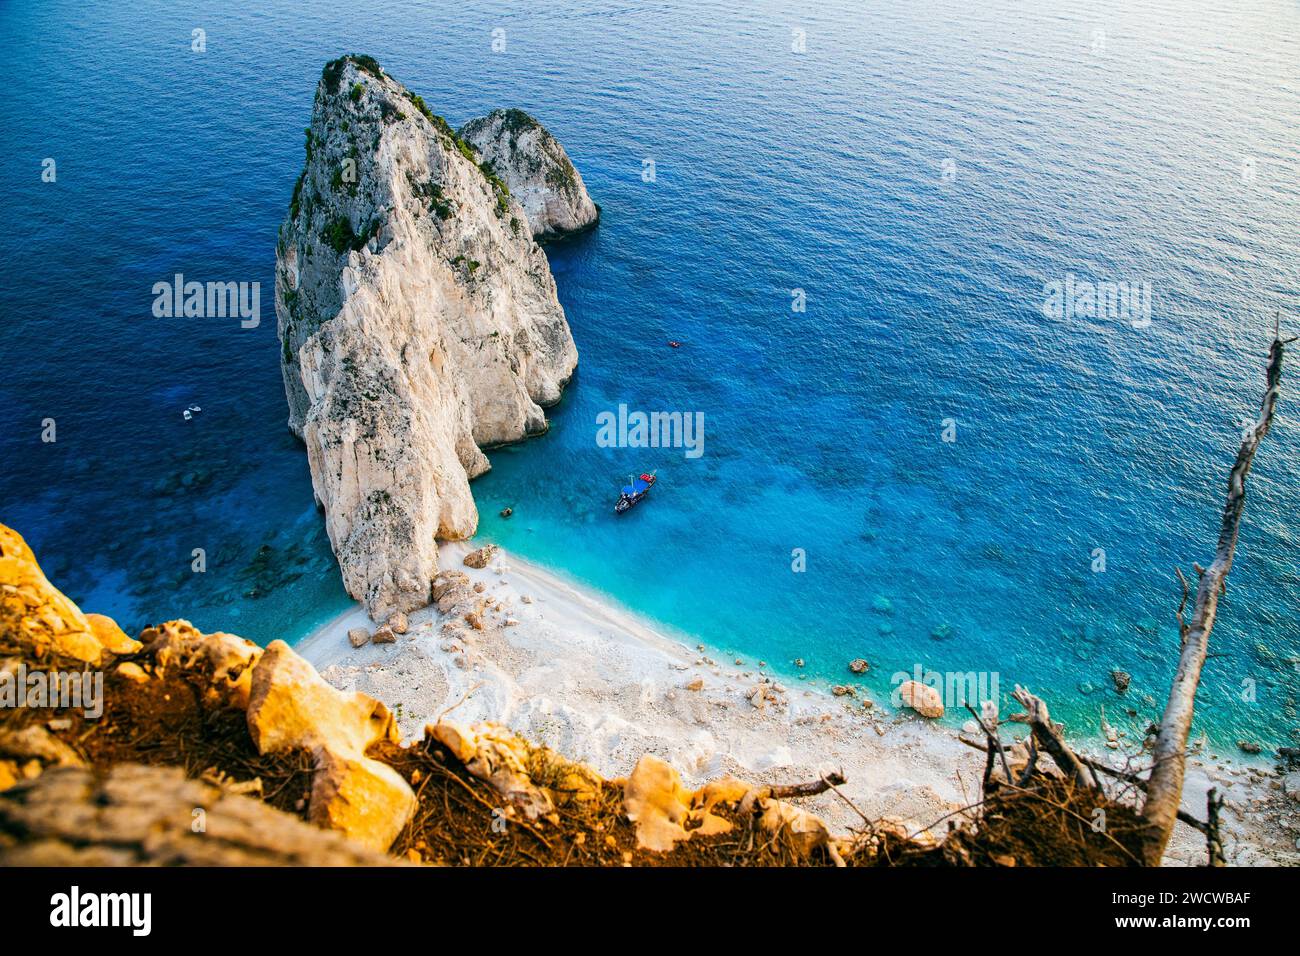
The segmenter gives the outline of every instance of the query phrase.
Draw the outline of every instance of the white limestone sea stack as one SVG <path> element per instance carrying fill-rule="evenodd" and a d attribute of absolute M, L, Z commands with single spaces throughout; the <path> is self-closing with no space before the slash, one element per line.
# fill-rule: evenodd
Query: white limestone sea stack
<path fill-rule="evenodd" d="M 561 144 L 533 117 L 519 109 L 498 109 L 461 127 L 457 134 L 473 146 L 483 161 L 503 178 L 511 193 L 523 206 L 534 236 L 540 239 L 553 238 L 586 230 L 598 223 L 599 210 L 588 194 L 581 176 Z"/>
<path fill-rule="evenodd" d="M 436 540 L 466 538 L 476 531 L 478 515 L 468 481 L 490 468 L 481 448 L 541 434 L 548 426 L 542 409 L 557 402 L 579 358 L 544 253 L 533 239 L 526 213 L 499 178 L 445 122 L 369 57 L 348 56 L 327 64 L 316 92 L 305 165 L 277 243 L 276 306 L 290 429 L 306 443 L 314 489 L 347 590 L 377 620 L 426 605 L 438 567 Z"/>

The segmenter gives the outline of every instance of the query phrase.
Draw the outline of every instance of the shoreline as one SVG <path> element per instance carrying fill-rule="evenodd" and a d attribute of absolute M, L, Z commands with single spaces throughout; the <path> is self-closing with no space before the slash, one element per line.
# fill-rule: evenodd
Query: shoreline
<path fill-rule="evenodd" d="M 335 687 L 359 690 L 385 702 L 397 717 L 404 739 L 420 739 L 424 725 L 445 714 L 464 722 L 494 720 L 613 779 L 627 775 L 641 755 L 649 752 L 670 762 L 691 787 L 729 773 L 757 784 L 811 780 L 830 770 L 842 770 L 849 781 L 840 789 L 858 809 L 828 792 L 805 803 L 841 832 L 862 823 L 858 814 L 906 820 L 915 832 L 977 800 L 984 755 L 960 742 L 958 729 L 877 703 L 868 710 L 855 696 L 835 697 L 827 689 L 751 666 L 713 659 L 711 650 L 667 634 L 632 612 L 537 565 L 501 550 L 484 570 L 465 568 L 461 559 L 474 548 L 467 542 L 440 542 L 439 565 L 465 572 L 490 605 L 481 631 L 430 606 L 411 613 L 409 631 L 393 644 L 352 647 L 346 638 L 349 628 L 375 626 L 359 604 L 300 639 L 294 646 Z M 1224 839 L 1230 862 L 1253 865 L 1300 861 L 1291 842 L 1258 811 L 1281 795 L 1270 772 L 1222 760 L 1206 762 L 1190 757 L 1183 806 L 1203 818 L 1206 792 L 1215 785 L 1225 797 Z M 1201 834 L 1180 823 L 1166 863 L 1197 865 L 1205 860 Z M 1104 759 L 1106 749 L 1080 748 Z"/>

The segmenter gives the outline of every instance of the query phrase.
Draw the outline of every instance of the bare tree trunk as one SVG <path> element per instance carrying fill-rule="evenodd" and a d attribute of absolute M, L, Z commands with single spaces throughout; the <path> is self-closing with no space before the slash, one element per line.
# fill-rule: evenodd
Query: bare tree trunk
<path fill-rule="evenodd" d="M 1186 760 L 1186 747 L 1193 717 L 1195 699 L 1220 598 L 1233 561 L 1245 499 L 1245 483 L 1259 445 L 1270 429 L 1279 393 L 1284 343 L 1275 331 L 1266 372 L 1266 388 L 1256 423 L 1246 431 L 1229 477 L 1227 495 L 1215 559 L 1207 569 L 1196 568 L 1200 577 L 1191 622 L 1185 621 L 1183 613 L 1187 598 L 1185 581 L 1183 603 L 1178 612 L 1181 637 L 1181 654 L 1155 745 L 1153 766 L 1142 813 L 1147 825 L 1143 848 L 1144 863 L 1153 866 L 1160 864 L 1180 807 Z"/>

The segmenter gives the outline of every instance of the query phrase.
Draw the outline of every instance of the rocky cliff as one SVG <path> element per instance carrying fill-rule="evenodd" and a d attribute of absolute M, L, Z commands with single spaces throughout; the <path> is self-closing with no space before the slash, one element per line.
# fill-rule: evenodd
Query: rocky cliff
<path fill-rule="evenodd" d="M 548 427 L 542 409 L 556 402 L 576 366 L 577 354 L 544 253 L 532 238 L 526 213 L 504 183 L 442 119 L 368 57 L 352 56 L 328 63 L 318 86 L 306 144 L 307 158 L 277 244 L 276 305 L 290 427 L 307 445 L 314 488 L 347 589 L 377 619 L 427 603 L 437 564 L 436 539 L 473 535 L 478 519 L 468 481 L 490 467 L 480 448 L 540 434 Z"/>
<path fill-rule="evenodd" d="M 534 237 L 549 238 L 582 231 L 595 225 L 599 217 L 599 209 L 590 198 L 582 178 L 561 144 L 534 118 L 519 109 L 499 109 L 484 117 L 470 121 L 458 130 L 458 135 L 473 146 L 485 164 L 504 180 L 512 195 L 522 204 Z"/>

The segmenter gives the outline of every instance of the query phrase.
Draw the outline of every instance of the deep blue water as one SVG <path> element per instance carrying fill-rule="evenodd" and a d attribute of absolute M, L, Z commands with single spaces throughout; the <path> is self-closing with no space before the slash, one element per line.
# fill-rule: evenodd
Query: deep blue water
<path fill-rule="evenodd" d="M 454 123 L 509 104 L 534 112 L 565 144 L 605 214 L 599 231 L 548 250 L 582 363 L 546 438 L 491 453 L 495 470 L 476 483 L 482 534 L 723 652 L 840 680 L 847 658 L 867 656 L 881 697 L 894 670 L 991 671 L 1044 692 L 1079 729 L 1124 716 L 1107 678 L 1112 666 L 1134 673 L 1130 702 L 1163 697 L 1176 650 L 1174 566 L 1209 561 L 1240 417 L 1255 410 L 1273 310 L 1300 329 L 1300 7 L 1292 0 L 1091 3 L 837 0 L 799 5 L 684 2 L 267 4 L 7 2 L 0 6 L 6 269 L 0 288 L 0 519 L 23 531 L 66 592 L 131 628 L 176 615 L 263 641 L 297 637 L 347 604 L 312 498 L 305 454 L 287 433 L 272 302 L 275 234 L 299 168 L 315 82 L 326 59 L 366 51 Z M 1201 723 L 1219 740 L 1287 741 L 1297 724 L 1300 582 L 1299 384 L 1292 385 L 1254 471 L 1241 543 L 1200 699 Z M 177 272 L 202 280 L 261 282 L 263 323 L 152 318 L 152 286 Z M 705 455 L 597 448 L 595 416 L 618 407 L 705 413 Z M 1045 283 L 1067 278 L 1151 283 L 1151 325 L 1143 330 L 1112 316 L 1045 317 Z M 654 468 L 661 479 L 649 502 L 616 521 L 611 500 L 626 473 Z M 193 28 L 207 30 L 207 52 L 190 51 Z M 44 418 L 56 419 L 57 442 L 40 442 Z M 40 181 L 45 157 L 57 160 L 57 182 Z M 202 547 L 209 570 L 191 572 L 192 549 Z M 506 52 L 491 51 L 492 29 L 506 29 Z M 793 288 L 806 290 L 806 312 L 791 311 Z M 807 571 L 791 572 L 794 548 L 806 550 Z M 791 51 L 794 27 L 806 31 L 806 52 Z M 1106 572 L 1091 571 L 1094 548 L 1106 550 Z M 940 441 L 945 418 L 956 421 L 956 442 Z M 1256 682 L 1258 701 L 1241 701 L 1242 681 Z"/>

